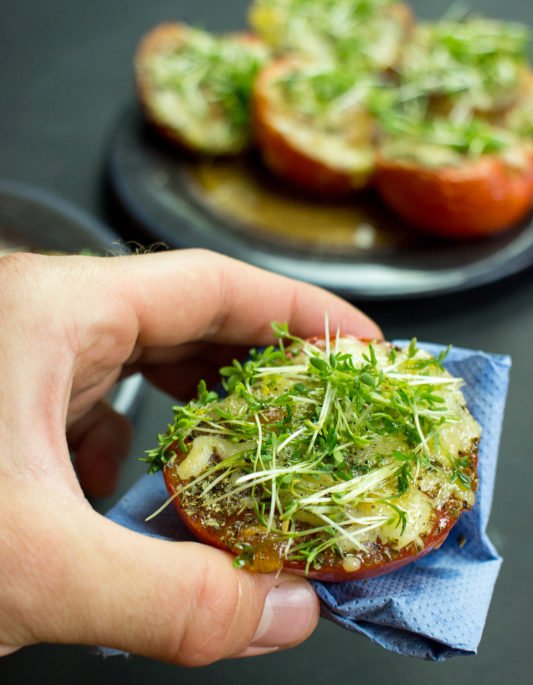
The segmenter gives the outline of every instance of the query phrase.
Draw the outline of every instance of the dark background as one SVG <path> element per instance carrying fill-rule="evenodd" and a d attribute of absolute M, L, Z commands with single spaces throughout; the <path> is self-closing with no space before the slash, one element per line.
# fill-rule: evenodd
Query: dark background
<path fill-rule="evenodd" d="M 530 683 L 533 670 L 531 591 L 533 564 L 532 496 L 533 458 L 531 445 L 533 324 L 533 273 L 529 271 L 499 284 L 465 294 L 419 302 L 359 304 L 381 324 L 388 338 L 410 337 L 510 354 L 514 364 L 503 437 L 490 534 L 505 558 L 478 655 L 441 664 L 426 663 L 395 655 L 324 621 L 307 643 L 292 651 L 249 660 L 229 661 L 196 670 L 186 670 L 137 657 L 101 659 L 81 647 L 36 646 L 0 660 L 0 683 L 144 683 L 339 683 L 455 683 Z M 111 224 L 128 239 L 132 229 L 109 210 L 104 181 L 106 153 L 114 126 L 133 100 L 131 60 L 138 39 L 151 25 L 164 20 L 180 20 L 218 30 L 235 29 L 244 26 L 246 0 L 113 0 L 90 2 L 72 0 L 22 0 L 0 3 L 0 176 L 37 185 L 60 195 Z M 170 400 L 150 390 L 139 412 L 131 462 L 119 489 L 122 493 L 143 470 L 137 460 L 169 418 Z M 532 0 L 472 0 L 468 5 L 488 15 L 533 23 Z M 440 0 L 411 2 L 420 17 L 439 16 L 450 3 Z M 110 500 L 95 504 L 102 512 L 110 505 Z"/>

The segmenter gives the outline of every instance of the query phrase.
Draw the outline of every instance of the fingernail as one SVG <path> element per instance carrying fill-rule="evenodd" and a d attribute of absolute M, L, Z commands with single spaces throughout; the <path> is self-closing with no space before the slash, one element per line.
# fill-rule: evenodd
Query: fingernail
<path fill-rule="evenodd" d="M 254 648 L 280 648 L 287 647 L 300 642 L 307 636 L 317 619 L 317 598 L 311 586 L 304 582 L 286 582 L 271 589 L 267 596 L 262 617 L 250 646 Z"/>

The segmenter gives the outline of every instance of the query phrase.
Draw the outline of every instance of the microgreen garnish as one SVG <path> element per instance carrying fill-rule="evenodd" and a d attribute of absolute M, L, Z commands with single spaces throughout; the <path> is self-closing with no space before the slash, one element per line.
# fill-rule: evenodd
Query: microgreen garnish
<path fill-rule="evenodd" d="M 255 0 L 251 10 L 250 19 L 257 32 L 277 50 L 285 52 L 296 52 L 323 64 L 338 62 L 358 67 L 386 68 L 394 62 L 404 31 L 390 7 L 396 4 L 395 0 Z"/>
<path fill-rule="evenodd" d="M 250 103 L 254 80 L 261 67 L 267 62 L 268 51 L 257 41 L 227 37 L 218 37 L 201 30 L 189 27 L 173 50 L 155 51 L 145 63 L 153 85 L 154 91 L 153 97 L 159 116 L 167 119 L 167 114 L 184 129 L 183 133 L 202 149 L 203 145 L 202 137 L 206 137 L 206 121 L 210 125 L 207 134 L 211 138 L 212 152 L 236 149 L 243 145 L 250 135 Z"/>
<path fill-rule="evenodd" d="M 159 440 L 159 446 L 146 456 L 150 472 L 175 464 L 178 471 L 194 456 L 191 447 L 200 436 L 216 436 L 212 453 L 196 477 L 183 479 L 177 491 L 182 507 L 191 512 L 199 510 L 218 528 L 229 518 L 240 522 L 236 528 L 259 531 L 275 540 L 276 553 L 288 560 L 304 562 L 308 570 L 343 558 L 347 552 L 364 556 L 373 544 L 388 544 L 393 550 L 420 543 L 434 523 L 431 513 L 411 515 L 409 508 L 412 501 L 431 503 L 437 496 L 441 506 L 449 499 L 472 502 L 475 476 L 474 456 L 479 428 L 464 408 L 459 379 L 451 377 L 443 368 L 444 353 L 435 358 L 421 351 L 414 339 L 404 351 L 381 343 L 368 344 L 349 339 L 329 338 L 329 330 L 323 342 L 309 342 L 292 335 L 286 325 L 272 325 L 279 344 L 251 352 L 246 362 L 235 361 L 221 370 L 227 396 L 220 398 L 200 382 L 197 400 L 175 410 L 175 422 Z M 235 565 L 253 565 L 255 551 L 253 540 L 240 539 L 233 530 L 230 545 L 238 554 Z M 462 422 L 460 430 L 454 432 L 455 425 Z"/>
<path fill-rule="evenodd" d="M 467 16 L 457 19 L 444 19 L 439 22 L 418 24 L 396 67 L 396 77 L 392 87 L 383 83 L 381 88 L 374 88 L 367 99 L 368 106 L 376 117 L 384 137 L 383 152 L 386 157 L 414 159 L 428 166 L 442 166 L 464 162 L 465 155 L 472 158 L 494 153 L 504 154 L 520 144 L 520 136 L 528 136 L 529 106 L 511 108 L 514 114 L 506 120 L 493 114 L 510 109 L 520 98 L 521 86 L 527 66 L 527 50 L 530 34 L 526 25 Z"/>
<path fill-rule="evenodd" d="M 400 107 L 387 109 L 375 113 L 386 136 L 383 147 L 384 153 L 387 157 L 419 159 L 430 166 L 434 163 L 438 166 L 446 159 L 452 160 L 451 155 L 455 155 L 455 163 L 462 163 L 466 157 L 477 158 L 485 154 L 502 153 L 517 146 L 519 142 L 518 136 L 510 130 L 488 123 L 482 119 L 473 116 L 466 121 L 459 122 L 440 116 L 424 118 L 417 115 L 413 116 Z M 444 152 L 449 150 L 449 158 L 443 157 Z"/>
<path fill-rule="evenodd" d="M 465 16 L 458 20 L 445 19 L 432 23 L 423 23 L 418 26 L 398 68 L 400 79 L 400 96 L 402 100 L 420 101 L 423 109 L 434 106 L 442 111 L 442 100 L 447 97 L 450 107 L 450 119 L 463 121 L 477 111 L 487 111 L 496 110 L 509 104 L 509 98 L 514 98 L 520 79 L 527 62 L 529 31 L 525 25 L 476 17 Z"/>
<path fill-rule="evenodd" d="M 235 545 L 236 551 L 239 553 L 234 557 L 233 564 L 234 568 L 242 568 L 246 566 L 250 566 L 253 564 L 254 554 L 254 550 L 252 546 L 248 543 L 239 542 Z"/>

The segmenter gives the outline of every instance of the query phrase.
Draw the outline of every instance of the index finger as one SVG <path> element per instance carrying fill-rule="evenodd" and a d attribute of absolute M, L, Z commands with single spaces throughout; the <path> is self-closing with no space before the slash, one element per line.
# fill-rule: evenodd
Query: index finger
<path fill-rule="evenodd" d="M 344 334 L 373 339 L 383 337 L 380 328 L 358 309 L 340 298 L 319 288 L 283 277 L 218 254 L 201 250 L 182 250 L 110 260 L 114 266 L 125 274 L 129 286 L 127 297 L 138 319 L 139 325 L 138 343 L 143 346 L 175 346 L 191 340 L 200 340 L 228 344 L 262 345 L 271 342 L 273 337 L 270 325 L 272 321 L 288 323 L 291 332 L 304 338 L 319 335 L 324 329 L 324 317 L 327 312 L 332 333 L 339 329 Z"/>

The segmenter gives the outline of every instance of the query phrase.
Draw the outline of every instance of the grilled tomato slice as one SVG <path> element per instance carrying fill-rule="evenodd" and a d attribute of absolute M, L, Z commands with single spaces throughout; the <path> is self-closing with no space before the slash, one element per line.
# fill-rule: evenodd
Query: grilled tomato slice
<path fill-rule="evenodd" d="M 286 58 L 275 61 L 261 72 L 255 85 L 252 106 L 255 135 L 265 164 L 278 176 L 307 191 L 327 197 L 337 197 L 351 193 L 367 185 L 375 164 L 374 136 L 376 125 L 366 103 L 376 85 L 376 76 L 363 72 L 358 72 L 342 67 L 327 68 L 299 60 Z"/>
<path fill-rule="evenodd" d="M 457 125 L 443 119 L 436 119 L 416 125 L 409 124 L 403 132 L 398 131 L 384 143 L 378 156 L 374 181 L 383 201 L 408 224 L 424 232 L 446 238 L 465 240 L 487 236 L 510 228 L 526 216 L 533 204 L 533 145 L 508 130 L 474 119 L 466 124 Z"/>
<path fill-rule="evenodd" d="M 173 143 L 196 152 L 211 155 L 235 154 L 246 148 L 250 141 L 250 99 L 255 75 L 268 59 L 268 51 L 262 41 L 250 34 L 231 34 L 224 36 L 216 36 L 180 23 L 167 23 L 155 27 L 140 41 L 135 60 L 135 71 L 138 94 L 147 119 L 162 135 Z"/>
<path fill-rule="evenodd" d="M 384 574 L 413 561 L 439 547 L 462 512 L 474 504 L 479 427 L 467 409 L 460 389 L 462 380 L 451 376 L 438 360 L 417 347 L 415 340 L 404 350 L 382 342 L 369 342 L 340 337 L 304 341 L 291 335 L 285 327 L 276 326 L 281 344 L 251 353 L 248 361 L 221 369 L 226 395 L 220 398 L 201 383 L 197 399 L 175 410 L 175 422 L 148 456 L 152 472 L 161 469 L 179 515 L 198 539 L 235 554 L 235 565 L 260 572 L 287 571 L 326 581 L 357 579 Z"/>

